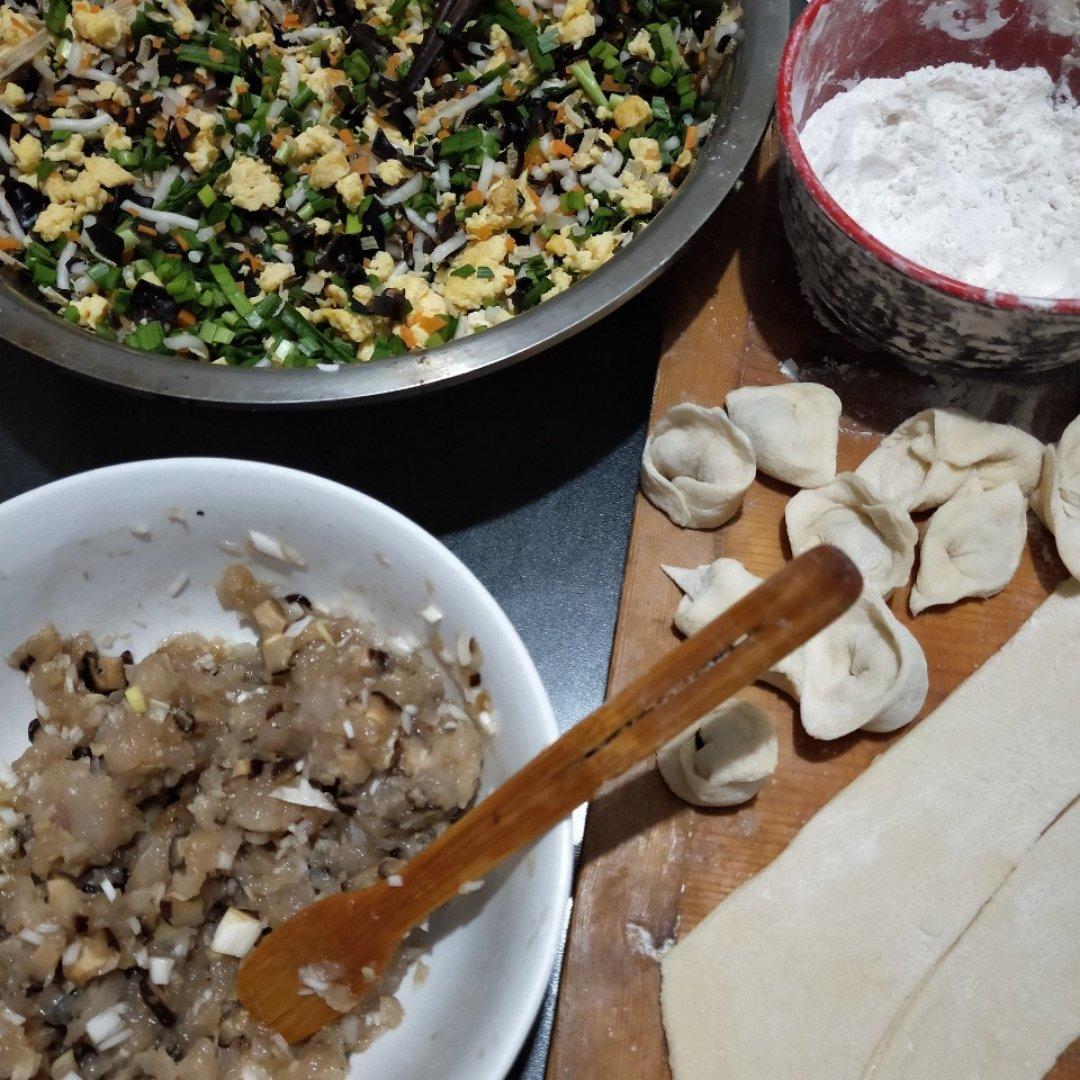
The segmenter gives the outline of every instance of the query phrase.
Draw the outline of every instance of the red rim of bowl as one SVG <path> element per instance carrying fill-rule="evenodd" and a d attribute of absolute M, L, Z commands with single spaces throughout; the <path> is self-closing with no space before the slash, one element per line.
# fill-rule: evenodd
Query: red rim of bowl
<path fill-rule="evenodd" d="M 802 147 L 792 111 L 791 94 L 794 68 L 809 31 L 818 17 L 831 0 L 811 0 L 791 31 L 782 54 L 777 85 L 777 110 L 781 139 L 800 180 L 834 224 L 850 238 L 880 261 L 924 285 L 962 300 L 994 308 L 1080 315 L 1080 298 L 1038 298 L 988 290 L 936 272 L 914 262 L 892 249 L 870 234 L 842 209 L 825 188 L 814 172 Z"/>

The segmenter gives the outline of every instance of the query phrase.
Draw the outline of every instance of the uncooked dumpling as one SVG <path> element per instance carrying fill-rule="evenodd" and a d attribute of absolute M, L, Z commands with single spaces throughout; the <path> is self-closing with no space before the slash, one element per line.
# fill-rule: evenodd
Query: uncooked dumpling
<path fill-rule="evenodd" d="M 707 564 L 691 569 L 663 566 L 665 572 L 685 594 L 678 604 L 673 620 L 675 627 L 686 636 L 692 636 L 762 583 L 762 579 L 751 573 L 737 559 L 719 558 L 711 564 Z M 763 676 L 763 680 L 794 696 L 800 680 L 801 650 L 796 650 Z"/>
<path fill-rule="evenodd" d="M 712 528 L 722 525 L 737 513 L 756 472 L 755 454 L 747 436 L 734 425 L 721 407 L 709 408 L 693 403 L 684 403 L 672 407 L 657 423 L 645 444 L 641 477 L 642 489 L 647 498 L 679 526 L 690 528 Z"/>
<path fill-rule="evenodd" d="M 1007 482 L 1015 482 L 1025 494 L 1030 494 L 1038 482 L 1043 448 L 1037 439 L 1015 427 L 979 420 L 955 410 L 929 409 L 915 415 L 895 429 L 856 469 L 856 474 L 870 481 L 883 498 L 912 511 L 931 509 L 941 505 L 955 494 L 970 475 L 976 474 L 986 489 Z"/>
<path fill-rule="evenodd" d="M 922 707 L 929 687 L 926 657 L 916 638 L 894 616 L 880 596 L 868 587 L 851 609 L 802 647 L 797 691 L 803 728 L 809 735 L 822 740 L 836 739 L 860 728 L 872 732 L 890 732 L 911 722 Z"/>
<path fill-rule="evenodd" d="M 762 678 L 800 701 L 802 727 L 815 738 L 834 739 L 860 728 L 879 732 L 895 730 L 913 720 L 925 701 L 928 685 L 926 660 L 920 645 L 875 592 L 867 589 L 846 614 L 780 662 Z M 677 628 L 688 635 L 696 632 L 762 582 L 735 560 L 721 557 L 712 564 L 689 570 L 664 566 L 665 571 L 685 593 L 673 619 Z"/>
<path fill-rule="evenodd" d="M 841 407 L 840 399 L 832 390 L 819 384 L 795 382 L 770 386 L 738 388 L 727 395 L 726 404 L 731 419 L 749 438 L 755 452 L 758 469 L 770 476 L 800 488 L 817 487 L 827 483 L 835 476 Z"/>
<path fill-rule="evenodd" d="M 932 606 L 950 604 L 968 597 L 988 597 L 1000 592 L 1016 573 L 1027 535 L 1027 503 L 1018 485 L 1010 481 L 986 491 L 977 478 L 971 477 L 958 492 L 935 512 L 930 520 L 921 544 L 918 577 L 910 597 L 910 610 L 914 615 Z"/>
<path fill-rule="evenodd" d="M 1033 508 L 1046 526 L 1054 534 L 1059 555 L 1072 576 L 1080 579 L 1080 417 L 1066 428 L 1057 447 L 1046 447 L 1042 476 L 1038 491 L 1033 499 Z"/>
<path fill-rule="evenodd" d="M 785 510 L 788 537 L 793 555 L 798 555 L 819 544 L 832 544 L 847 553 L 858 567 L 867 586 L 886 596 L 894 589 L 907 581 L 913 565 L 918 532 L 905 509 L 882 499 L 872 484 L 853 474 L 845 472 L 824 487 L 800 492 L 790 500 Z"/>
<path fill-rule="evenodd" d="M 674 793 L 688 802 L 703 806 L 733 806 L 751 799 L 775 770 L 778 758 L 778 742 L 773 724 L 767 713 L 751 703 L 734 698 L 724 703 L 658 752 L 657 763 L 662 776 Z"/>

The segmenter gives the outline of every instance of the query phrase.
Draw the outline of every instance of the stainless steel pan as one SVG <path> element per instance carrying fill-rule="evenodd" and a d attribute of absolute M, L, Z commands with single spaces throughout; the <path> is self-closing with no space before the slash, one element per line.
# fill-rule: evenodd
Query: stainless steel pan
<path fill-rule="evenodd" d="M 725 198 L 748 161 L 771 113 L 778 61 L 789 26 L 788 0 L 744 0 L 744 38 L 736 55 L 725 116 L 703 146 L 698 162 L 678 193 L 642 234 L 601 269 L 563 294 L 495 328 L 427 351 L 327 372 L 316 369 L 273 371 L 205 365 L 192 360 L 144 353 L 105 340 L 76 328 L 0 279 L 0 332 L 10 343 L 73 372 L 131 390 L 207 403 L 267 407 L 324 405 L 412 393 L 472 378 L 524 359 L 567 338 L 620 307 L 664 271 Z"/>

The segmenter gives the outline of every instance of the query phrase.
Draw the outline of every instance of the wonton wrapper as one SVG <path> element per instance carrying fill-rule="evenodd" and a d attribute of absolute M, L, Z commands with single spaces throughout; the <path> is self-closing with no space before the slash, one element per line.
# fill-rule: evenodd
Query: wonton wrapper
<path fill-rule="evenodd" d="M 749 438 L 755 452 L 758 469 L 770 476 L 800 488 L 817 487 L 827 483 L 835 476 L 841 407 L 840 399 L 832 390 L 819 384 L 796 382 L 771 386 L 738 388 L 727 395 L 726 404 L 731 419 Z"/>
<path fill-rule="evenodd" d="M 796 556 L 819 544 L 832 544 L 846 553 L 857 565 L 867 586 L 886 596 L 908 580 L 913 564 L 918 532 L 907 511 L 893 503 L 884 501 L 867 481 L 851 473 L 844 473 L 822 488 L 801 491 L 790 500 L 785 510 L 785 520 L 792 553 Z"/>
<path fill-rule="evenodd" d="M 645 444 L 640 485 L 646 497 L 677 525 L 688 528 L 712 528 L 722 525 L 737 513 L 756 472 L 754 451 L 747 436 L 736 427 L 721 408 L 708 408 L 692 403 L 683 403 L 672 407 L 657 423 Z"/>
<path fill-rule="evenodd" d="M 921 544 L 918 577 L 910 597 L 910 609 L 913 615 L 933 606 L 949 604 L 968 597 L 988 597 L 1002 591 L 1016 573 L 1027 536 L 1027 503 L 1018 485 L 1010 482 L 985 491 L 973 476 L 957 494 L 936 510 L 930 520 Z"/>
<path fill-rule="evenodd" d="M 956 410 L 928 409 L 910 418 L 890 433 L 856 470 L 856 475 L 868 480 L 883 498 L 912 511 L 936 508 L 952 497 L 973 473 L 986 489 L 1014 481 L 1027 496 L 1038 484 L 1043 446 L 1037 439 L 1016 427 L 979 420 Z"/>
<path fill-rule="evenodd" d="M 1072 576 L 1080 579 L 1080 418 L 1076 418 L 1065 430 L 1057 447 L 1046 447 L 1041 482 L 1031 503 L 1043 524 L 1054 534 L 1059 555 Z"/>
<path fill-rule="evenodd" d="M 801 720 L 807 733 L 818 739 L 835 739 L 859 728 L 879 732 L 891 731 L 912 721 L 924 702 L 928 687 L 927 665 L 921 646 L 876 593 L 867 588 L 850 611 L 771 669 L 762 679 L 799 700 Z M 695 569 L 662 568 L 685 593 L 675 613 L 675 625 L 681 632 L 692 635 L 762 582 L 734 559 L 723 558 Z"/>
<path fill-rule="evenodd" d="M 778 758 L 778 742 L 774 726 L 768 714 L 752 703 L 733 698 L 710 712 L 690 729 L 657 752 L 657 763 L 662 776 L 673 792 L 685 801 L 702 806 L 733 806 L 752 799 L 776 769 Z"/>

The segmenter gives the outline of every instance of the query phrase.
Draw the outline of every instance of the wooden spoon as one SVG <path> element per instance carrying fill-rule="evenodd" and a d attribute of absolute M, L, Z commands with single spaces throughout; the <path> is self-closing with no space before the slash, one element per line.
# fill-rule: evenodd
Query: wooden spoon
<path fill-rule="evenodd" d="M 799 557 L 658 662 L 656 666 L 571 729 L 432 842 L 400 871 L 398 887 L 382 882 L 360 892 L 336 894 L 316 902 L 273 931 L 246 957 L 237 975 L 238 998 L 256 1019 L 280 1032 L 290 1043 L 304 1039 L 341 1016 L 314 993 L 301 994 L 300 967 L 328 962 L 338 964 L 342 973 L 334 978 L 360 998 L 372 989 L 394 956 L 408 931 L 509 855 L 549 830 L 601 787 L 678 735 L 684 728 L 754 680 L 845 612 L 861 594 L 862 580 L 854 564 L 836 548 L 820 546 Z"/>

